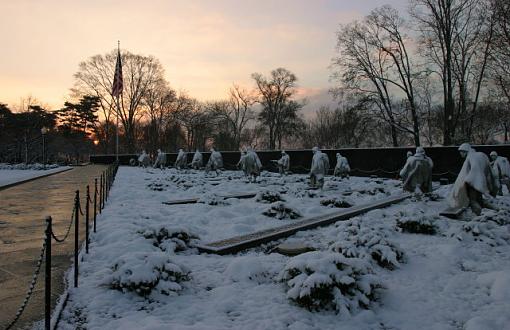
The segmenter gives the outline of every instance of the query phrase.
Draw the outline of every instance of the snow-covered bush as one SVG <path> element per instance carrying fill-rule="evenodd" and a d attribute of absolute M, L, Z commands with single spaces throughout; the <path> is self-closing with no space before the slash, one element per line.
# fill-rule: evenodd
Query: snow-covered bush
<path fill-rule="evenodd" d="M 159 182 L 153 182 L 147 185 L 148 189 L 155 191 L 165 191 L 168 186 L 169 185 Z"/>
<path fill-rule="evenodd" d="M 218 196 L 217 194 L 213 193 L 207 193 L 202 196 L 198 201 L 198 203 L 199 203 L 216 206 L 214 205 L 229 205 L 231 204 L 227 201 L 226 201 L 224 197 Z"/>
<path fill-rule="evenodd" d="M 288 207 L 282 202 L 278 202 L 274 203 L 265 211 L 262 214 L 269 217 L 274 217 L 280 220 L 285 219 L 296 219 L 301 217 L 301 214 L 299 212 Z"/>
<path fill-rule="evenodd" d="M 357 191 L 358 193 L 362 194 L 375 195 L 379 193 L 383 193 L 388 194 L 385 189 L 384 186 L 371 186 L 364 189 L 361 189 Z"/>
<path fill-rule="evenodd" d="M 112 267 L 112 274 L 105 279 L 110 288 L 126 292 L 133 292 L 143 297 L 147 297 L 155 292 L 160 294 L 167 295 L 176 294 L 183 289 L 180 283 L 189 280 L 189 272 L 182 267 L 172 262 L 164 252 L 146 253 L 140 252 L 138 253 L 127 253 L 121 257 L 119 261 Z"/>
<path fill-rule="evenodd" d="M 396 243 L 390 241 L 384 231 L 378 228 L 361 227 L 359 223 L 354 223 L 347 229 L 348 235 L 342 237 L 335 243 L 330 246 L 332 250 L 339 253 L 348 258 L 354 258 L 371 259 L 377 263 L 380 267 L 386 268 L 392 270 L 396 268 L 400 263 L 404 262 L 405 253 Z"/>
<path fill-rule="evenodd" d="M 450 236 L 455 237 L 460 240 L 472 239 L 473 241 L 482 242 L 492 246 L 498 246 L 510 244 L 510 211 L 506 210 L 499 210 L 497 211 L 488 211 L 480 216 L 476 216 L 470 221 L 462 225 L 460 233 L 457 227 L 450 230 L 447 235 Z"/>
<path fill-rule="evenodd" d="M 285 200 L 281 197 L 280 193 L 273 191 L 266 190 L 260 192 L 256 194 L 255 200 L 256 202 L 265 203 L 272 203 L 280 201 L 284 201 Z"/>
<path fill-rule="evenodd" d="M 323 195 L 318 191 L 303 189 L 295 187 L 291 187 L 293 188 L 289 189 L 288 193 L 297 198 L 313 198 L 322 197 Z"/>
<path fill-rule="evenodd" d="M 326 206 L 334 207 L 339 208 L 348 208 L 353 206 L 353 203 L 350 201 L 345 200 L 347 199 L 341 198 L 333 198 L 329 199 L 324 199 L 320 201 L 321 205 Z"/>
<path fill-rule="evenodd" d="M 287 297 L 301 306 L 313 311 L 324 309 L 329 310 L 334 310 L 342 314 L 355 312 L 360 308 L 367 308 L 376 298 L 376 289 L 380 288 L 381 284 L 376 277 L 372 275 L 370 265 L 364 260 L 356 258 L 346 258 L 340 254 L 333 252 L 322 252 L 316 251 L 299 255 L 290 259 L 279 277 L 288 286 Z"/>
<path fill-rule="evenodd" d="M 437 228 L 434 223 L 438 218 L 437 216 L 423 215 L 419 215 L 415 217 L 411 216 L 412 217 L 404 217 L 396 219 L 396 224 L 399 229 L 404 232 L 410 233 L 423 234 L 433 235 L 437 233 Z"/>
<path fill-rule="evenodd" d="M 46 164 L 46 165 L 38 163 L 28 164 L 22 163 L 16 164 L 12 164 L 0 163 L 0 169 L 3 170 L 44 170 L 53 169 L 59 167 L 59 165 L 57 164 Z"/>
<path fill-rule="evenodd" d="M 188 229 L 182 228 L 170 227 L 172 228 L 161 227 L 159 228 L 151 228 L 140 231 L 139 233 L 143 235 L 143 237 L 152 241 L 153 245 L 159 248 L 164 251 L 173 252 L 178 252 L 186 250 L 194 246 L 194 241 L 199 239 L 199 237 Z"/>

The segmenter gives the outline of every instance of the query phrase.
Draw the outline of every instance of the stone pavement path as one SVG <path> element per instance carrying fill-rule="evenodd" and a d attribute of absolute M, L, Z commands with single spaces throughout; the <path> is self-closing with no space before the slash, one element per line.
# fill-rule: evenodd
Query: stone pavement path
<path fill-rule="evenodd" d="M 90 165 L 76 168 L 69 171 L 42 178 L 0 191 L 0 329 L 4 329 L 13 318 L 28 289 L 43 242 L 46 216 L 51 215 L 53 219 L 53 230 L 58 237 L 63 236 L 71 219 L 75 191 L 79 188 L 83 212 L 85 212 L 85 200 L 86 184 L 90 185 L 92 199 L 94 190 L 94 178 L 98 178 L 106 167 L 102 165 Z M 65 272 L 72 264 L 72 258 L 74 246 L 74 227 L 72 227 L 69 237 L 64 243 L 52 242 L 52 289 L 53 303 L 63 291 L 64 287 L 63 277 Z M 44 271 L 41 271 L 34 292 L 24 313 L 14 328 L 17 329 L 27 327 L 35 321 L 42 319 L 44 314 Z M 82 240 L 85 232 L 83 217 L 80 215 L 80 235 Z M 44 262 L 41 268 L 44 269 Z M 91 215 L 93 210 L 91 206 Z"/>

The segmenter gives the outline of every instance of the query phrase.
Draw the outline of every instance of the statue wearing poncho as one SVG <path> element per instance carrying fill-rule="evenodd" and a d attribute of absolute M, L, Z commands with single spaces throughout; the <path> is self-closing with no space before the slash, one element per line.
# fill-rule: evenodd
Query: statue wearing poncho
<path fill-rule="evenodd" d="M 161 167 L 159 168 L 163 169 L 166 164 L 166 154 L 162 151 L 159 148 L 158 150 L 158 154 L 155 162 L 153 166 L 155 168 Z"/>
<path fill-rule="evenodd" d="M 493 150 L 490 155 L 492 161 L 491 163 L 496 179 L 499 183 L 499 189 L 498 194 L 503 196 L 502 185 L 506 185 L 509 192 L 510 192 L 510 164 L 507 158 L 500 156 Z"/>
<path fill-rule="evenodd" d="M 249 148 L 245 156 L 244 157 L 243 163 L 245 174 L 249 176 L 250 181 L 256 181 L 256 178 L 260 173 L 262 166 L 261 162 L 258 156 L 254 150 L 250 148 Z"/>
<path fill-rule="evenodd" d="M 324 184 L 324 177 L 326 173 L 326 166 L 323 155 L 324 155 L 317 147 L 312 148 L 313 155 L 310 173 L 310 183 L 312 187 L 318 188 L 322 188 Z"/>
<path fill-rule="evenodd" d="M 217 174 L 222 167 L 223 169 L 223 161 L 221 153 L 217 151 L 216 152 L 214 148 L 211 148 L 211 154 L 208 162 L 206 166 L 206 172 L 208 172 L 212 170 L 216 171 Z"/>
<path fill-rule="evenodd" d="M 179 149 L 179 151 L 175 164 L 175 168 L 180 169 L 186 168 L 187 166 L 187 153 L 182 150 L 184 149 Z"/>
<path fill-rule="evenodd" d="M 400 171 L 400 175 L 403 179 L 403 187 L 405 191 L 415 192 L 417 186 L 424 193 L 432 192 L 432 174 L 433 162 L 430 157 L 426 156 L 425 151 L 422 147 L 417 147 L 415 155 L 408 157 L 404 168 Z"/>
<path fill-rule="evenodd" d="M 459 174 L 448 197 L 448 203 L 453 208 L 461 208 L 469 206 L 475 214 L 480 215 L 483 207 L 491 206 L 483 201 L 483 194 L 496 196 L 498 189 L 498 183 L 489 162 L 488 158 L 484 153 L 475 151 L 467 142 L 458 147 L 462 157 L 466 158 Z"/>
<path fill-rule="evenodd" d="M 334 171 L 334 176 L 341 176 L 342 178 L 346 177 L 348 178 L 349 177 L 350 167 L 347 158 L 343 157 L 340 153 L 337 153 L 336 156 L 337 161 L 336 164 Z"/>
<path fill-rule="evenodd" d="M 148 154 L 147 154 L 145 150 L 143 150 L 141 155 L 138 158 L 138 162 L 139 166 L 145 167 L 149 166 L 150 162 L 150 158 Z"/>
<path fill-rule="evenodd" d="M 191 165 L 193 169 L 197 170 L 201 168 L 203 165 L 203 156 L 197 149 L 193 157 Z"/>
<path fill-rule="evenodd" d="M 278 167 L 280 175 L 281 174 L 285 174 L 289 171 L 290 167 L 290 158 L 288 154 L 283 150 L 281 152 L 282 156 L 281 157 L 277 162 Z"/>
<path fill-rule="evenodd" d="M 241 169 L 243 172 L 246 177 L 247 175 L 245 164 L 246 153 L 247 153 L 245 149 L 244 148 L 241 152 L 240 159 L 237 164 L 237 168 Z"/>

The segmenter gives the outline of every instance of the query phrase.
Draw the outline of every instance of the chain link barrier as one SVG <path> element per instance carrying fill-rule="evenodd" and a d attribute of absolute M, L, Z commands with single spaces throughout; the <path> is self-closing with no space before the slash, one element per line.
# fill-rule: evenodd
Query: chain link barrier
<path fill-rule="evenodd" d="M 36 284 L 41 267 L 44 255 L 46 248 L 46 242 L 44 239 L 43 244 L 41 250 L 40 255 L 35 268 L 29 288 L 22 303 L 16 312 L 15 317 L 7 326 L 5 330 L 11 329 L 19 319 L 24 311 L 31 297 Z"/>
<path fill-rule="evenodd" d="M 60 243 L 64 242 L 68 237 L 70 232 L 71 227 L 74 222 L 73 216 L 74 216 L 76 210 L 76 206 L 74 206 L 73 209 L 71 216 L 71 220 L 70 221 L 67 229 L 65 234 L 63 238 L 58 238 L 52 230 L 51 233 L 52 238 L 57 242 Z"/>
<path fill-rule="evenodd" d="M 33 293 L 38 279 L 45 254 L 46 250 L 46 239 L 45 239 L 42 246 L 41 250 L 32 278 L 31 282 L 24 299 L 17 311 L 13 319 L 7 326 L 4 330 L 10 330 L 16 323 L 22 315 Z M 74 222 L 75 212 L 79 212 L 83 217 L 84 214 L 81 205 L 80 201 L 78 199 L 78 208 L 76 207 L 76 203 L 74 203 L 73 210 L 71 215 L 71 219 L 65 233 L 64 237 L 62 238 L 57 237 L 52 229 L 50 232 L 51 236 L 56 242 L 61 243 L 65 241 L 69 237 L 70 231 Z M 114 164 L 112 170 L 112 174 L 109 179 L 111 184 L 115 178 L 118 168 L 118 164 Z M 95 197 L 99 197 L 100 194 L 99 189 L 95 189 Z M 93 200 L 91 199 L 89 194 L 86 201 L 93 203 Z"/>

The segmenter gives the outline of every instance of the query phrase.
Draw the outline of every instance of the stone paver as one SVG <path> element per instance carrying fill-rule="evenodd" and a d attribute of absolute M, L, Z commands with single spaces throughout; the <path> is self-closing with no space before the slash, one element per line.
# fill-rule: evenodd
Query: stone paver
<path fill-rule="evenodd" d="M 51 215 L 53 219 L 53 230 L 58 237 L 63 235 L 66 230 L 71 219 L 75 191 L 79 188 L 83 212 L 85 212 L 85 199 L 86 185 L 90 184 L 91 196 L 94 191 L 94 178 L 98 177 L 107 166 L 99 165 L 77 167 L 69 171 L 42 178 L 0 191 L 0 329 L 4 328 L 11 321 L 24 297 L 29 285 L 43 242 L 46 216 Z M 63 243 L 52 242 L 52 290 L 53 302 L 64 290 L 63 276 L 65 272 L 72 264 L 74 228 L 72 226 L 69 238 Z M 24 328 L 43 317 L 44 309 L 44 273 L 42 269 L 32 297 L 24 313 L 14 328 Z M 85 232 L 84 220 L 80 215 L 80 235 L 82 240 Z"/>

